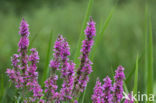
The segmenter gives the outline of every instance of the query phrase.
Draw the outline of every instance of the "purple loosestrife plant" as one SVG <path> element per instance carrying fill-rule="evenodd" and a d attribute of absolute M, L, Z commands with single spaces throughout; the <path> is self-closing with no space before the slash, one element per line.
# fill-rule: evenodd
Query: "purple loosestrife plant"
<path fill-rule="evenodd" d="M 62 35 L 59 35 L 57 41 L 55 42 L 54 51 L 54 59 L 50 61 L 50 66 L 52 69 L 50 78 L 45 82 L 46 84 L 46 88 L 45 92 L 47 93 L 48 101 L 51 102 L 59 103 L 61 101 L 70 101 L 72 98 L 71 94 L 72 92 L 74 80 L 74 71 L 75 65 L 71 60 L 70 62 L 68 57 L 70 54 L 70 49 L 68 43 L 63 37 Z M 63 82 L 62 87 L 60 91 L 61 92 L 56 92 L 58 87 L 57 86 L 56 82 L 58 78 L 58 76 L 56 74 L 56 70 L 62 71 L 61 72 L 61 78 L 63 78 Z"/>
<path fill-rule="evenodd" d="M 68 42 L 63 38 L 63 37 L 62 35 L 63 41 L 62 40 L 62 44 L 61 48 L 62 46 L 61 51 L 61 60 L 62 64 L 61 71 L 62 74 L 61 77 L 64 78 L 67 76 L 67 71 L 69 60 L 68 56 L 70 55 L 70 51 L 68 50 L 70 50 Z"/>
<path fill-rule="evenodd" d="M 113 103 L 119 103 L 121 100 L 123 96 L 123 79 L 125 79 L 124 70 L 125 69 L 121 66 L 118 66 L 117 70 L 115 71 L 116 73 L 114 77 L 115 81 L 113 89 Z"/>
<path fill-rule="evenodd" d="M 96 82 L 96 84 L 94 88 L 92 98 L 91 98 L 93 102 L 91 103 L 103 103 L 103 97 L 102 99 L 103 93 L 103 88 L 101 83 L 99 79 L 99 77 Z"/>
<path fill-rule="evenodd" d="M 19 33 L 21 36 L 18 46 L 19 46 L 18 53 L 19 51 L 19 55 L 21 59 L 21 65 L 20 66 L 22 67 L 20 67 L 22 70 L 22 74 L 23 72 L 24 79 L 26 79 L 25 75 L 27 75 L 28 61 L 28 57 L 27 53 L 29 44 L 29 37 L 28 39 L 30 32 L 29 34 L 29 30 L 28 26 L 29 26 L 25 20 L 23 18 L 20 25 L 20 29 Z"/>
<path fill-rule="evenodd" d="M 39 59 L 38 55 L 38 51 L 37 53 L 36 49 L 31 49 L 31 53 L 29 57 L 27 53 L 28 52 L 29 40 L 29 30 L 27 22 L 23 19 L 22 20 L 20 26 L 19 30 L 20 29 L 19 33 L 21 36 L 20 40 L 18 44 L 19 48 L 18 50 L 19 54 L 14 54 L 14 56 L 12 58 L 12 64 L 13 68 L 11 69 L 7 69 L 6 73 L 8 74 L 11 80 L 15 83 L 16 87 L 21 89 L 22 96 L 25 102 L 29 102 L 44 101 L 40 99 L 41 97 L 42 96 L 43 96 L 41 87 L 40 86 L 38 83 L 38 72 L 36 72 L 37 67 L 36 64 L 37 64 Z M 27 97 L 28 90 L 33 92 L 33 96 L 31 96 Z M 32 62 L 31 63 L 30 66 L 28 65 L 28 61 Z"/>
<path fill-rule="evenodd" d="M 112 85 L 112 81 L 107 75 L 106 79 L 105 77 L 103 81 L 104 81 L 104 85 L 102 86 L 101 87 L 101 82 L 98 80 L 97 79 L 96 86 L 94 88 L 94 92 L 92 96 L 92 99 L 93 103 L 120 103 L 121 100 L 123 96 L 123 79 L 125 79 L 124 70 L 125 69 L 121 66 L 119 66 L 115 72 L 116 72 L 114 79 L 115 77 L 115 82 L 113 87 Z M 132 103 L 130 102 L 124 102 L 127 103 Z"/>
<path fill-rule="evenodd" d="M 65 78 L 64 79 L 61 90 L 60 91 L 62 98 L 63 101 L 68 101 L 72 100 L 72 92 L 74 80 L 74 71 L 75 65 L 71 60 L 69 64 L 68 62 L 68 68 L 67 66 L 68 70 L 67 68 L 67 74 Z"/>
<path fill-rule="evenodd" d="M 60 94 L 57 92 L 56 91 L 58 87 L 57 85 L 58 75 L 56 75 L 56 71 L 59 70 L 60 64 L 61 64 L 60 61 L 62 53 L 62 44 L 64 40 L 65 39 L 61 36 L 63 35 L 59 35 L 55 43 L 54 48 L 53 58 L 50 62 L 50 67 L 51 69 L 50 76 L 45 82 L 45 87 L 46 87 L 45 91 L 48 103 L 49 102 L 54 102 L 55 100 L 55 103 L 60 102 L 58 101 L 60 98 Z"/>
<path fill-rule="evenodd" d="M 39 62 L 39 58 L 38 53 L 34 47 L 33 49 L 29 50 L 32 52 L 29 57 L 29 60 L 31 63 L 27 71 L 28 71 L 28 78 L 27 76 L 28 80 L 27 85 L 28 86 L 30 91 L 33 91 L 33 96 L 32 101 L 34 101 L 41 98 L 43 96 L 42 92 L 44 91 L 40 88 L 42 87 L 38 84 L 38 72 L 36 72 L 37 68 L 37 63 Z"/>
<path fill-rule="evenodd" d="M 68 50 L 70 50 L 67 40 L 66 42 L 65 38 L 62 44 L 62 51 L 61 55 L 62 53 L 61 58 L 62 63 L 61 72 L 62 73 L 61 77 L 64 78 L 61 90 L 60 89 L 61 99 L 64 101 L 68 101 L 72 100 L 72 95 L 71 97 L 73 87 L 74 79 L 74 73 L 75 65 L 71 60 L 70 62 L 68 56 L 70 55 L 70 51 Z"/>
<path fill-rule="evenodd" d="M 70 50 L 68 42 L 67 42 L 65 38 L 62 44 L 62 48 L 61 59 L 62 64 L 61 71 L 62 74 L 61 77 L 62 78 L 64 79 L 63 82 L 61 90 L 60 89 L 61 99 L 63 101 L 68 101 L 68 102 L 72 100 L 72 96 L 70 95 L 72 95 L 72 91 L 74 82 L 74 77 L 75 71 L 74 73 L 75 65 L 72 61 L 69 60 L 68 56 L 70 55 L 70 51 L 68 50 Z"/>
<path fill-rule="evenodd" d="M 15 84 L 17 88 L 23 87 L 23 85 L 24 81 L 19 69 L 20 65 L 19 67 L 19 63 L 20 59 L 19 61 L 19 55 L 18 54 L 14 54 L 12 58 L 11 59 L 13 68 L 11 69 L 7 69 L 6 73 L 7 73 L 12 82 L 15 83 Z"/>
<path fill-rule="evenodd" d="M 45 98 L 43 93 L 43 91 L 41 87 L 38 82 L 38 78 L 37 65 L 39 62 L 39 56 L 37 50 L 34 48 L 30 49 L 31 53 L 32 54 L 28 55 L 29 38 L 29 30 L 27 22 L 23 19 L 22 20 L 20 26 L 20 31 L 19 33 L 21 36 L 20 40 L 18 44 L 19 48 L 18 50 L 18 54 L 14 54 L 12 58 L 11 57 L 12 65 L 12 69 L 7 69 L 6 73 L 7 73 L 10 79 L 21 92 L 24 102 L 27 103 L 37 102 L 42 103 L 62 103 L 66 102 L 73 103 L 78 103 L 77 98 L 79 95 L 79 93 L 83 92 L 86 87 L 89 80 L 89 75 L 92 71 L 92 67 L 91 65 L 92 63 L 89 58 L 89 54 L 93 45 L 94 39 L 93 39 L 96 34 L 95 23 L 92 19 L 91 17 L 90 20 L 85 31 L 86 38 L 82 42 L 82 46 L 80 60 L 80 65 L 75 74 L 75 63 L 74 63 L 69 59 L 70 53 L 70 48 L 67 41 L 63 37 L 62 35 L 59 35 L 55 43 L 53 51 L 54 51 L 53 55 L 53 59 L 50 62 L 50 76 L 45 82 Z M 120 103 L 121 100 L 123 96 L 123 81 L 125 78 L 124 72 L 124 68 L 120 65 L 115 72 L 116 72 L 114 79 L 115 79 L 114 85 L 112 87 L 112 82 L 110 78 L 108 76 L 103 80 L 104 84 L 102 85 L 99 79 L 97 79 L 96 84 L 94 88 L 93 94 L 91 100 L 92 98 L 93 103 Z M 63 80 L 62 89 L 61 87 L 59 91 L 57 83 L 58 77 L 62 78 Z M 124 103 L 132 103 L 135 101 L 131 100 L 125 100 Z M 61 73 L 60 77 L 56 73 L 57 71 Z M 27 93 L 30 92 L 32 93 Z"/>
<path fill-rule="evenodd" d="M 113 103 L 112 100 L 112 93 L 111 95 L 112 91 L 112 88 L 113 90 L 112 85 L 112 81 L 108 76 L 105 78 L 104 78 L 103 82 L 104 80 L 104 85 L 103 86 L 104 92 L 102 98 L 103 98 L 103 102 L 101 103 Z"/>
<path fill-rule="evenodd" d="M 77 76 L 75 77 L 74 84 L 74 88 L 72 94 L 74 97 L 78 97 L 76 96 L 80 93 L 78 92 L 83 92 L 85 88 L 86 87 L 89 80 L 88 74 L 89 75 L 92 71 L 91 63 L 92 65 L 92 63 L 89 58 L 89 54 L 93 45 L 94 39 L 93 41 L 93 37 L 97 34 L 95 34 L 96 30 L 95 27 L 95 23 L 91 17 L 90 20 L 88 23 L 86 30 L 85 29 L 86 39 L 82 42 L 82 44 L 83 42 L 81 51 L 82 55 L 80 56 L 80 60 L 81 58 L 79 69 L 78 67 L 76 74 L 77 72 Z"/>

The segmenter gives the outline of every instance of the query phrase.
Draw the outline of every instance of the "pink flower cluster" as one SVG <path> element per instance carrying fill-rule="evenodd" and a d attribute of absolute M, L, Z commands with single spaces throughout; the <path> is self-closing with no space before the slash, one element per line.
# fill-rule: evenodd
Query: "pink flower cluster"
<path fill-rule="evenodd" d="M 91 17 L 90 20 L 87 25 L 86 30 L 84 31 L 86 36 L 85 40 L 82 41 L 82 46 L 80 60 L 80 64 L 78 68 L 76 70 L 75 66 L 76 64 L 69 58 L 70 54 L 70 48 L 68 43 L 65 38 L 61 35 L 58 35 L 57 39 L 54 46 L 53 52 L 53 57 L 51 60 L 49 65 L 50 69 L 50 75 L 45 82 L 44 91 L 41 87 L 38 82 L 37 62 L 38 64 L 39 62 L 39 56 L 37 50 L 34 48 L 30 49 L 30 53 L 28 56 L 29 36 L 29 30 L 27 22 L 23 19 L 22 19 L 19 33 L 21 37 L 19 42 L 18 45 L 19 49 L 18 50 L 18 54 L 14 54 L 12 58 L 11 57 L 12 65 L 12 69 L 8 68 L 6 72 L 8 75 L 10 79 L 15 85 L 15 87 L 21 90 L 22 98 L 25 103 L 37 102 L 42 103 L 60 103 L 65 102 L 74 103 L 78 103 L 77 98 L 81 92 L 83 92 L 85 89 L 89 80 L 89 75 L 92 71 L 92 62 L 90 61 L 89 54 L 93 45 L 94 41 L 94 36 L 96 36 L 96 32 L 95 23 Z M 116 75 L 114 76 L 115 82 L 112 87 L 112 81 L 108 76 L 103 80 L 104 82 L 103 86 L 98 78 L 96 84 L 94 88 L 94 92 L 92 96 L 92 99 L 93 103 L 118 103 L 120 102 L 122 98 L 123 88 L 123 80 L 125 77 L 124 72 L 124 68 L 120 65 L 116 71 Z M 63 81 L 62 85 L 60 89 L 58 89 L 58 85 L 57 82 L 59 78 Z M 125 99 L 125 103 L 129 103 L 129 101 Z M 32 92 L 28 94 L 26 93 L 28 93 L 27 91 Z"/>
<path fill-rule="evenodd" d="M 19 46 L 18 53 L 19 54 L 14 54 L 12 58 L 12 64 L 13 68 L 11 69 L 7 69 L 6 73 L 7 73 L 11 81 L 15 84 L 17 88 L 21 89 L 23 94 L 23 100 L 26 102 L 40 102 L 45 103 L 43 102 L 52 103 L 50 102 L 60 103 L 61 101 L 76 102 L 76 97 L 75 99 L 76 94 L 78 96 L 79 92 L 83 92 L 86 86 L 89 79 L 88 75 L 92 72 L 91 64 L 92 64 L 90 60 L 89 59 L 89 53 L 91 50 L 93 43 L 93 38 L 95 35 L 96 30 L 95 29 L 95 24 L 91 17 L 87 27 L 85 31 L 86 37 L 86 39 L 81 43 L 83 43 L 81 51 L 82 52 L 81 59 L 81 63 L 75 74 L 75 63 L 71 60 L 69 59 L 70 53 L 70 48 L 68 43 L 65 38 L 64 39 L 62 35 L 59 35 L 55 43 L 54 48 L 53 58 L 50 62 L 50 74 L 49 78 L 45 81 L 45 89 L 43 94 L 43 90 L 39 84 L 38 81 L 37 63 L 39 63 L 39 58 L 37 50 L 34 48 L 30 50 L 32 54 L 28 55 L 29 38 L 29 30 L 27 22 L 23 19 L 22 19 L 19 33 L 21 36 L 18 46 Z M 56 72 L 61 72 L 60 78 L 63 79 L 62 87 L 59 91 L 58 88 L 57 81 L 59 76 Z M 27 96 L 26 91 L 25 93 L 26 90 L 30 91 L 34 95 L 30 96 Z"/>
<path fill-rule="evenodd" d="M 115 81 L 115 82 L 112 87 L 112 81 L 107 75 L 106 79 L 105 77 L 103 81 L 105 82 L 104 83 L 102 86 L 101 83 L 98 79 L 94 88 L 94 92 L 92 96 L 92 99 L 93 103 L 120 103 L 123 96 L 123 81 L 125 78 L 124 72 L 124 68 L 121 66 L 119 66 L 116 71 L 116 73 L 114 77 Z"/>
<path fill-rule="evenodd" d="M 11 69 L 7 69 L 6 73 L 7 73 L 10 78 L 10 79 L 14 84 L 15 82 L 16 87 L 22 90 L 23 93 L 27 90 L 33 93 L 34 94 L 30 97 L 26 97 L 25 94 L 23 94 L 23 98 L 25 102 L 33 102 L 41 100 L 42 99 L 40 99 L 43 95 L 41 87 L 38 83 L 38 72 L 36 72 L 37 68 L 37 64 L 39 59 L 38 53 L 35 48 L 31 49 L 31 54 L 29 55 L 27 54 L 28 50 L 29 42 L 29 37 L 28 39 L 30 32 L 29 34 L 29 30 L 27 22 L 23 19 L 22 19 L 20 28 L 20 32 L 19 33 L 21 36 L 18 46 L 19 46 L 18 53 L 20 54 L 14 54 L 12 58 L 12 64 L 13 68 Z"/>

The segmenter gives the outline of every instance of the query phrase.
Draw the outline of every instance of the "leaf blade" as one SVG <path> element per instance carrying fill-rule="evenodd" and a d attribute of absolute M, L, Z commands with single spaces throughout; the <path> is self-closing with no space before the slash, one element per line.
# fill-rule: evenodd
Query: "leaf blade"
<path fill-rule="evenodd" d="M 49 37 L 49 41 L 46 55 L 45 67 L 44 68 L 42 80 L 42 88 L 44 84 L 44 82 L 48 76 L 49 68 L 50 54 L 50 52 L 52 44 L 53 32 L 51 32 Z"/>
<path fill-rule="evenodd" d="M 148 95 L 153 94 L 153 81 L 154 83 L 153 78 L 153 42 L 152 38 L 153 40 L 152 33 L 152 28 L 151 15 L 149 15 L 149 39 L 148 43 L 149 41 L 148 46 L 148 65 L 147 80 L 147 95 L 150 96 Z M 146 103 L 153 103 L 153 101 L 149 101 Z"/>

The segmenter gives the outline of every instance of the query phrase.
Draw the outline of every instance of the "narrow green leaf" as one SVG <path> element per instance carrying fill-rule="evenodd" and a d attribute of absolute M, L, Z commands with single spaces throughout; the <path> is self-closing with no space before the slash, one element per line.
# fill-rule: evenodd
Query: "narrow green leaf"
<path fill-rule="evenodd" d="M 148 51 L 148 64 L 147 79 L 147 94 L 149 98 L 150 94 L 153 94 L 153 81 L 154 83 L 153 78 L 153 42 L 152 38 L 153 40 L 152 33 L 152 28 L 151 15 L 149 17 L 149 36 Z M 146 103 L 153 103 L 153 101 L 149 101 Z"/>
<path fill-rule="evenodd" d="M 123 86 L 124 90 L 128 95 L 129 93 L 128 89 L 125 82 L 126 81 L 124 81 Z"/>
<path fill-rule="evenodd" d="M 130 81 L 132 77 L 135 72 L 136 66 L 136 62 L 134 65 L 134 69 L 133 67 L 132 69 L 128 75 L 125 81 L 126 83 L 126 84 Z M 143 58 L 144 55 L 143 52 L 141 56 L 139 56 L 138 63 L 139 64 Z"/>
<path fill-rule="evenodd" d="M 96 48 L 97 48 L 100 42 L 103 38 L 105 30 L 107 29 L 108 25 L 109 24 L 115 9 L 115 7 L 113 7 L 108 16 L 102 27 L 99 29 L 99 33 L 95 36 L 97 36 L 95 40 L 95 46 L 94 44 L 93 49 L 91 53 L 91 60 L 92 62 L 95 55 Z"/>
<path fill-rule="evenodd" d="M 50 34 L 48 46 L 46 56 L 45 65 L 43 73 L 42 84 L 42 88 L 44 84 L 44 82 L 48 76 L 49 74 L 49 66 L 50 56 L 50 52 L 52 45 L 52 39 L 53 33 L 51 32 Z"/>
<path fill-rule="evenodd" d="M 136 64 L 135 73 L 134 82 L 133 93 L 136 94 L 137 94 L 138 82 L 138 56 L 137 54 L 136 60 Z M 138 101 L 134 102 L 137 103 L 138 103 Z"/>
<path fill-rule="evenodd" d="M 4 73 L 0 74 L 1 77 L 0 78 L 1 83 L 0 86 L 0 94 L 1 92 L 0 96 L 0 100 L 2 100 L 3 95 L 4 91 L 4 78 L 3 74 Z"/>
<path fill-rule="evenodd" d="M 145 89 L 145 93 L 146 91 L 147 77 L 148 63 L 148 48 L 147 50 L 148 45 L 147 47 L 148 43 L 147 44 L 148 40 L 148 7 L 146 3 L 145 12 L 145 19 L 144 23 L 145 27 L 144 25 L 145 33 L 145 52 L 144 50 L 145 54 L 144 63 L 145 61 L 144 66 L 145 64 L 144 71 L 144 77 Z"/>
<path fill-rule="evenodd" d="M 80 37 L 79 38 L 77 47 L 75 53 L 74 61 L 76 64 L 78 66 L 80 62 L 79 61 L 78 56 L 79 58 L 80 54 L 81 43 L 85 36 L 83 35 L 87 22 L 89 19 L 90 13 L 91 15 L 91 11 L 93 4 L 94 0 L 89 0 L 89 1 L 86 13 L 85 12 L 85 16 L 81 30 Z"/>

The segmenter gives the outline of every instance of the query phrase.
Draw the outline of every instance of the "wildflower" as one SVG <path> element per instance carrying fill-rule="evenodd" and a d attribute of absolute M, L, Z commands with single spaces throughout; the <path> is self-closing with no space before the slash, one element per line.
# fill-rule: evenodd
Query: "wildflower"
<path fill-rule="evenodd" d="M 19 57 L 20 55 L 21 61 L 21 69 L 23 70 L 23 74 L 24 74 L 27 68 L 28 58 L 27 52 L 28 50 L 27 51 L 29 44 L 29 38 L 28 40 L 29 34 L 29 30 L 28 26 L 29 26 L 25 20 L 23 18 L 20 25 L 20 29 L 19 33 L 21 36 L 18 46 L 19 46 L 19 50 L 18 50 L 20 54 Z"/>
<path fill-rule="evenodd" d="M 61 69 L 61 78 L 63 78 L 63 82 L 62 87 L 60 91 L 61 97 L 60 99 L 64 101 L 65 101 L 69 100 L 68 101 L 72 99 L 71 95 L 73 87 L 74 79 L 74 71 L 75 65 L 71 60 L 70 62 L 68 57 L 70 54 L 70 50 L 69 52 L 70 48 L 68 43 L 63 37 L 62 35 L 62 37 L 63 39 L 61 49 L 61 60 L 62 64 Z"/>
<path fill-rule="evenodd" d="M 75 65 L 71 60 L 70 63 L 69 62 L 67 68 L 66 72 L 67 74 L 65 78 L 64 79 L 61 90 L 60 91 L 61 96 L 62 94 L 62 98 L 65 102 L 66 101 L 72 100 L 72 96 L 70 95 L 72 95 L 72 91 L 74 82 L 74 71 Z"/>
<path fill-rule="evenodd" d="M 108 76 L 105 78 L 104 78 L 103 82 L 104 80 L 104 85 L 103 86 L 104 92 L 102 98 L 103 96 L 103 103 L 113 103 L 112 100 L 112 93 L 111 95 L 112 89 L 112 82 L 111 84 L 112 81 Z"/>
<path fill-rule="evenodd" d="M 61 35 L 59 35 L 56 41 L 54 47 L 54 48 L 53 52 L 54 50 L 53 57 L 54 55 L 53 60 L 50 61 L 50 65 L 51 69 L 50 77 L 45 81 L 45 88 L 46 86 L 45 93 L 47 94 L 46 97 L 47 95 L 47 99 L 49 102 L 53 102 L 56 98 L 57 99 L 60 94 L 57 92 L 56 91 L 58 87 L 56 83 L 58 79 L 58 76 L 56 74 L 56 70 L 59 70 L 60 65 L 60 61 L 62 50 L 62 43 L 64 39 L 63 38 Z"/>
<path fill-rule="evenodd" d="M 23 87 L 23 83 L 24 81 L 22 76 L 21 75 L 19 68 L 19 63 L 20 59 L 19 61 L 19 55 L 18 54 L 14 54 L 12 58 L 11 59 L 13 68 L 11 69 L 7 69 L 6 73 L 7 73 L 9 77 L 12 81 L 14 84 L 15 82 L 16 87 L 18 88 Z"/>
<path fill-rule="evenodd" d="M 58 80 L 58 76 L 56 75 L 51 75 L 45 82 L 45 88 L 46 86 L 45 92 L 47 95 L 46 94 L 48 102 L 51 102 L 55 100 L 58 94 L 56 91 L 58 87 L 56 84 L 57 80 Z"/>
<path fill-rule="evenodd" d="M 68 56 L 70 55 L 70 50 L 69 52 L 70 49 L 67 41 L 62 37 L 63 39 L 62 44 L 61 48 L 62 46 L 61 51 L 61 57 L 62 65 L 61 69 L 62 77 L 65 78 L 66 78 L 67 75 L 67 71 L 68 67 L 67 69 L 69 60 Z"/>
<path fill-rule="evenodd" d="M 55 72 L 55 70 L 59 70 L 60 63 L 60 59 L 62 51 L 62 43 L 64 39 L 62 36 L 63 35 L 59 35 L 56 41 L 54 47 L 54 51 L 53 49 L 54 53 L 53 54 L 54 58 L 53 56 L 54 59 L 50 61 L 50 66 Z"/>
<path fill-rule="evenodd" d="M 26 82 L 26 78 L 28 66 L 28 57 L 27 53 L 28 49 L 27 51 L 29 44 L 29 38 L 28 40 L 29 34 L 29 30 L 28 26 L 29 26 L 25 20 L 23 18 L 20 25 L 20 29 L 19 27 L 20 30 L 19 33 L 21 36 L 20 40 L 18 44 L 19 48 L 18 50 L 19 54 L 15 54 L 12 58 L 12 63 L 13 69 L 11 70 L 12 69 L 7 69 L 7 72 L 6 72 L 16 85 L 17 89 L 18 88 L 25 86 Z M 21 71 L 22 69 L 22 73 Z"/>
<path fill-rule="evenodd" d="M 39 58 L 38 53 L 34 47 L 32 50 L 31 48 L 31 52 L 32 52 L 29 57 L 29 61 L 31 62 L 30 66 L 27 71 L 28 71 L 27 82 L 27 86 L 28 86 L 30 91 L 34 91 L 33 92 L 34 101 L 41 98 L 43 96 L 42 92 L 44 91 L 40 88 L 42 87 L 38 84 L 38 72 L 36 72 L 37 68 L 36 64 L 39 62 Z"/>
<path fill-rule="evenodd" d="M 94 33 L 96 32 L 95 27 L 95 23 L 92 19 L 91 17 L 90 20 L 88 23 L 88 25 L 85 31 L 86 37 L 86 39 L 81 43 L 83 43 L 81 51 L 82 54 L 80 58 L 81 59 L 80 63 L 80 67 L 77 70 L 77 76 L 75 78 L 74 85 L 73 94 L 72 92 L 73 96 L 75 96 L 76 97 L 79 92 L 83 92 L 85 88 L 86 87 L 89 80 L 88 74 L 89 75 L 92 71 L 91 63 L 92 65 L 92 63 L 89 58 L 89 53 L 90 53 L 94 40 L 93 42 L 93 38 L 96 34 Z"/>
<path fill-rule="evenodd" d="M 21 90 L 24 100 L 24 102 L 34 102 L 38 100 L 40 100 L 41 96 L 43 96 L 41 87 L 40 86 L 38 83 L 38 72 L 36 72 L 37 68 L 37 64 L 39 59 L 38 53 L 35 48 L 31 49 L 31 53 L 32 52 L 29 57 L 27 53 L 28 52 L 29 40 L 29 30 L 27 22 L 23 19 L 22 20 L 20 25 L 20 29 L 19 33 L 21 36 L 20 40 L 18 44 L 19 48 L 18 50 L 19 54 L 14 54 L 14 56 L 12 58 L 12 64 L 13 68 L 11 69 L 7 69 L 6 74 L 7 72 L 10 78 L 15 84 L 17 88 L 22 88 L 22 92 Z M 33 92 L 33 96 L 28 98 L 25 92 L 27 90 L 31 91 Z M 31 62 L 29 66 L 28 64 L 29 60 Z"/>
<path fill-rule="evenodd" d="M 29 26 L 25 20 L 24 19 L 23 17 L 21 24 L 19 25 L 21 25 L 19 29 L 20 29 L 19 34 L 22 36 L 29 36 L 30 32 L 29 34 L 29 30 L 28 26 Z"/>
<path fill-rule="evenodd" d="M 99 82 L 99 77 L 96 82 L 96 84 L 94 88 L 94 92 L 91 99 L 92 99 L 93 103 L 103 103 L 102 94 L 103 96 L 103 88 L 100 81 Z"/>
<path fill-rule="evenodd" d="M 123 79 L 125 79 L 124 70 L 125 69 L 121 66 L 119 66 L 116 71 L 116 73 L 114 77 L 115 79 L 115 81 L 113 89 L 113 103 L 119 103 L 121 100 L 123 96 Z"/>

